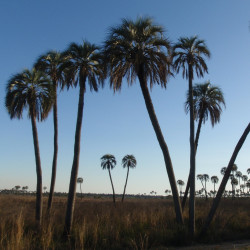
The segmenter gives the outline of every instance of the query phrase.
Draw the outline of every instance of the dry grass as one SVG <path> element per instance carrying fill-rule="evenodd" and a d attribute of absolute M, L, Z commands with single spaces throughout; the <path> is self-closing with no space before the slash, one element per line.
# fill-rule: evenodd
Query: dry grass
<path fill-rule="evenodd" d="M 185 226 L 180 226 L 175 223 L 175 217 L 173 207 L 172 199 L 129 199 L 125 200 L 124 204 L 118 202 L 116 207 L 113 206 L 111 199 L 77 199 L 71 240 L 67 242 L 62 241 L 61 236 L 62 235 L 66 203 L 66 198 L 62 197 L 56 197 L 53 205 L 53 209 L 50 221 L 44 216 L 41 232 L 37 232 L 34 218 L 35 210 L 35 197 L 26 196 L 4 195 L 0 195 L 0 249 L 12 250 L 31 249 L 141 249 L 158 248 L 161 246 L 177 246 L 189 244 L 187 234 L 188 208 L 184 212 Z M 202 241 L 211 243 L 228 240 L 250 239 L 250 215 L 249 211 L 250 203 L 250 198 L 230 200 L 223 200 L 214 220 L 206 237 Z M 197 204 L 196 223 L 198 232 L 201 227 L 212 201 L 197 200 Z M 47 200 L 45 198 L 44 203 L 44 213 L 46 210 L 46 204 Z"/>

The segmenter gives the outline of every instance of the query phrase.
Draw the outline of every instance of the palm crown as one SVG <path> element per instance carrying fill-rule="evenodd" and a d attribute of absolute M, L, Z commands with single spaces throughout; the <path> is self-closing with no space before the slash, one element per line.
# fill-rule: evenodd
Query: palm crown
<path fill-rule="evenodd" d="M 42 120 L 46 118 L 52 105 L 53 101 L 53 96 L 54 94 L 52 89 L 50 80 L 44 73 L 33 68 L 31 71 L 27 70 L 27 69 L 20 73 L 15 75 L 8 81 L 6 90 L 7 92 L 5 103 L 11 118 L 17 117 L 18 119 L 22 118 L 22 114 L 24 109 L 28 108 L 28 115 L 29 117 L 33 115 L 35 117 L 39 120 Z"/>
<path fill-rule="evenodd" d="M 119 90 L 121 87 L 123 77 L 126 76 L 129 85 L 135 81 L 136 76 L 143 76 L 145 80 L 149 79 L 150 87 L 155 83 L 162 84 L 160 85 L 166 87 L 167 78 L 170 72 L 170 67 L 171 61 L 168 55 L 170 48 L 170 42 L 163 35 L 164 31 L 162 27 L 154 24 L 150 18 L 140 18 L 134 21 L 123 19 L 120 26 L 110 29 L 110 33 L 108 38 L 105 43 L 105 54 L 108 65 L 108 69 L 110 73 L 110 83 L 114 90 Z"/>
<path fill-rule="evenodd" d="M 105 154 L 105 155 L 101 157 L 101 165 L 102 169 L 112 169 L 114 168 L 116 164 L 116 160 L 114 156 L 110 154 Z"/>
<path fill-rule="evenodd" d="M 132 155 L 126 155 L 122 160 L 122 164 L 123 168 L 127 168 L 125 167 L 131 168 L 135 168 L 137 163 L 136 158 Z"/>
<path fill-rule="evenodd" d="M 194 118 L 197 120 L 202 119 L 203 123 L 210 117 L 210 119 L 212 126 L 213 126 L 220 121 L 220 117 L 222 110 L 221 105 L 222 103 L 225 107 L 225 102 L 223 94 L 220 88 L 215 86 L 212 86 L 210 82 L 208 81 L 207 83 L 201 84 L 196 84 L 193 88 L 194 113 Z M 187 92 L 187 99 L 185 105 L 185 109 L 187 113 L 190 110 L 189 97 L 189 92 Z"/>
<path fill-rule="evenodd" d="M 178 74 L 181 69 L 182 71 L 182 76 L 187 79 L 190 78 L 193 80 L 194 73 L 194 69 L 198 77 L 203 77 L 204 73 L 209 71 L 208 70 L 208 69 L 204 59 L 202 56 L 210 57 L 210 53 L 208 49 L 205 44 L 204 40 L 197 39 L 199 38 L 195 36 L 189 38 L 185 37 L 181 37 L 178 42 L 179 43 L 176 43 L 173 49 L 174 49 L 173 57 L 174 59 L 173 66 Z M 190 72 L 188 71 L 191 70 Z"/>
<path fill-rule="evenodd" d="M 65 71 L 66 76 L 66 80 L 68 87 L 72 85 L 77 86 L 78 80 L 86 92 L 86 88 L 85 83 L 87 78 L 91 90 L 98 91 L 98 84 L 103 82 L 104 76 L 105 78 L 103 63 L 103 56 L 98 52 L 99 48 L 93 44 L 83 40 L 83 43 L 79 45 L 75 43 L 71 43 L 68 48 L 63 54 L 63 56 L 66 56 L 69 60 L 67 67 Z"/>

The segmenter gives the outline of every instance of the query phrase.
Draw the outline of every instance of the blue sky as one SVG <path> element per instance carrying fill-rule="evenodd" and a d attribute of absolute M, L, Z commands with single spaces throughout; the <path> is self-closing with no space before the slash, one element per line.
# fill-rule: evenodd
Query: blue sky
<path fill-rule="evenodd" d="M 166 35 L 174 44 L 179 37 L 196 35 L 205 40 L 211 52 L 211 59 L 207 61 L 209 72 L 203 79 L 195 79 L 194 83 L 210 80 L 212 84 L 219 86 L 223 90 L 227 106 L 222 115 L 220 124 L 212 128 L 208 121 L 202 128 L 197 156 L 197 174 L 217 175 L 221 179 L 220 169 L 227 164 L 238 140 L 249 121 L 250 107 L 249 61 L 250 49 L 250 1 L 219 0 L 203 1 L 198 0 L 180 1 L 158 0 L 153 2 L 149 0 L 105 1 L 82 1 L 76 0 L 44 1 L 0 1 L 0 29 L 1 33 L 0 50 L 0 115 L 1 119 L 0 168 L 0 189 L 11 188 L 17 185 L 28 185 L 30 190 L 35 190 L 36 180 L 34 151 L 31 124 L 25 112 L 22 120 L 10 120 L 4 105 L 6 81 L 13 75 L 26 68 L 31 68 L 37 57 L 51 49 L 63 51 L 72 42 L 80 43 L 84 39 L 101 46 L 107 34 L 110 26 L 119 25 L 122 18 L 134 19 L 139 16 L 149 16 L 166 29 Z M 127 154 L 134 154 L 138 163 L 137 168 L 130 172 L 127 189 L 127 193 L 148 193 L 153 190 L 160 194 L 170 187 L 161 151 L 149 119 L 138 82 L 128 88 L 125 80 L 121 92 L 114 94 L 109 88 L 108 79 L 106 86 L 97 93 L 86 92 L 84 111 L 79 174 L 84 179 L 83 188 L 84 192 L 111 193 L 111 187 L 107 171 L 103 171 L 100 166 L 100 157 L 107 153 L 115 154 L 117 165 L 112 174 L 116 193 L 122 193 L 127 171 L 121 167 L 121 158 Z M 181 179 L 186 183 L 189 169 L 189 120 L 184 111 L 184 104 L 188 83 L 178 75 L 170 79 L 166 90 L 155 85 L 151 93 L 154 106 L 172 158 L 176 180 Z M 68 191 L 69 180 L 72 163 L 74 138 L 78 97 L 78 89 L 70 89 L 59 93 L 58 99 L 59 121 L 59 149 L 56 191 Z M 38 130 L 43 172 L 43 185 L 49 188 L 53 151 L 53 131 L 52 114 L 46 121 L 38 124 Z M 236 161 L 240 170 L 245 174 L 250 165 L 250 139 L 244 145 Z M 200 188 L 199 181 L 196 188 Z M 211 182 L 208 189 L 212 189 Z"/>

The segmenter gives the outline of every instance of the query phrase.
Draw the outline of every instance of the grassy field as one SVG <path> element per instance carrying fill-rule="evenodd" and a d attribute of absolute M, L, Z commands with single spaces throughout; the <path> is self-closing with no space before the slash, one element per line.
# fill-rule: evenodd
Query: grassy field
<path fill-rule="evenodd" d="M 175 223 L 175 217 L 171 198 L 159 199 L 143 199 L 129 198 L 122 204 L 119 199 L 115 208 L 110 198 L 77 198 L 76 202 L 72 238 L 68 241 L 63 241 L 61 237 L 63 229 L 66 204 L 66 197 L 55 197 L 51 219 L 46 218 L 46 209 L 47 199 L 44 197 L 44 216 L 42 229 L 39 233 L 36 229 L 35 216 L 35 196 L 7 195 L 0 195 L 0 249 L 8 250 L 31 249 L 160 249 L 161 247 L 176 246 L 184 246 L 190 243 L 187 236 L 188 212 L 187 208 L 184 213 L 185 226 L 180 226 Z M 250 240 L 250 198 L 238 198 L 234 200 L 228 199 L 223 199 L 215 218 L 206 237 L 199 242 L 212 244 L 217 242 L 237 240 Z M 211 204 L 212 200 L 206 201 L 202 199 L 197 199 L 196 208 L 196 218 L 197 232 L 199 232 Z"/>

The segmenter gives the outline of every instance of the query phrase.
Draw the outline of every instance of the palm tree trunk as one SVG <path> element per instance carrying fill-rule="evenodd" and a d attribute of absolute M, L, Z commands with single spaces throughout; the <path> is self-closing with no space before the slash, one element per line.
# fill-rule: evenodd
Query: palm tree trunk
<path fill-rule="evenodd" d="M 55 91 L 55 97 L 53 109 L 53 113 L 54 129 L 54 153 L 52 165 L 52 173 L 51 178 L 50 191 L 48 201 L 48 205 L 47 209 L 49 215 L 51 210 L 53 199 L 54 191 L 56 176 L 57 164 L 58 146 L 58 123 L 57 104 L 57 92 L 56 94 L 57 87 L 56 83 L 54 83 Z"/>
<path fill-rule="evenodd" d="M 164 157 L 166 168 L 168 175 L 171 188 L 173 196 L 174 203 L 177 223 L 183 224 L 183 218 L 178 191 L 174 173 L 172 164 L 170 156 L 167 145 L 165 141 L 160 127 L 156 116 L 152 102 L 147 85 L 147 83 L 145 79 L 144 78 L 143 69 L 138 75 L 138 76 L 142 92 L 146 106 L 149 116 L 155 132 Z"/>
<path fill-rule="evenodd" d="M 124 200 L 125 192 L 126 190 L 127 182 L 129 174 L 129 167 L 126 168 L 128 168 L 127 173 L 126 180 L 124 188 L 124 190 L 122 198 L 122 203 Z"/>
<path fill-rule="evenodd" d="M 190 239 L 194 239 L 195 229 L 195 153 L 194 132 L 194 118 L 193 97 L 193 92 L 192 81 L 193 77 L 191 65 L 189 65 L 189 93 L 190 113 L 190 189 L 189 210 L 189 233 Z"/>
<path fill-rule="evenodd" d="M 200 236 L 201 236 L 205 235 L 209 226 L 212 221 L 216 211 L 219 205 L 220 201 L 220 200 L 225 189 L 227 183 L 229 179 L 231 171 L 237 156 L 241 148 L 244 143 L 246 138 L 248 135 L 250 131 L 250 123 L 249 123 L 241 137 L 238 142 L 235 148 L 231 158 L 228 165 L 222 181 L 220 186 L 217 192 L 217 194 L 214 200 L 211 208 L 204 225 L 201 232 Z"/>
<path fill-rule="evenodd" d="M 195 153 L 196 155 L 198 144 L 199 139 L 202 123 L 202 122 L 204 115 L 199 118 L 199 121 L 196 133 L 195 142 Z M 185 191 L 182 201 L 182 210 L 184 210 L 185 206 L 188 193 L 188 192 L 190 188 L 190 172 L 189 175 Z"/>
<path fill-rule="evenodd" d="M 208 200 L 207 191 L 206 184 L 206 180 L 204 180 L 205 182 L 205 190 L 206 200 Z"/>
<path fill-rule="evenodd" d="M 115 193 L 114 186 L 112 180 L 110 169 L 108 169 L 110 179 L 112 187 L 113 195 L 113 201 L 115 205 Z"/>
<path fill-rule="evenodd" d="M 80 186 L 81 196 L 81 200 L 82 198 L 82 191 L 81 184 L 80 182 Z"/>
<path fill-rule="evenodd" d="M 34 115 L 34 111 L 32 109 L 31 112 L 31 118 L 33 137 L 34 146 L 36 165 L 37 180 L 36 199 L 36 215 L 35 217 L 39 227 L 40 228 L 42 220 L 42 172 L 40 156 L 39 147 L 38 136 L 36 124 L 36 119 Z"/>
<path fill-rule="evenodd" d="M 64 234 L 63 232 L 64 237 L 66 237 L 70 235 L 72 226 L 74 209 L 75 202 L 76 190 L 78 171 L 79 166 L 80 150 L 81 129 L 82 125 L 83 110 L 84 104 L 84 99 L 85 85 L 86 77 L 79 79 L 80 87 L 78 110 L 76 128 L 75 135 L 74 154 L 72 167 L 71 174 L 69 189 L 68 197 L 66 214 L 65 219 Z"/>

